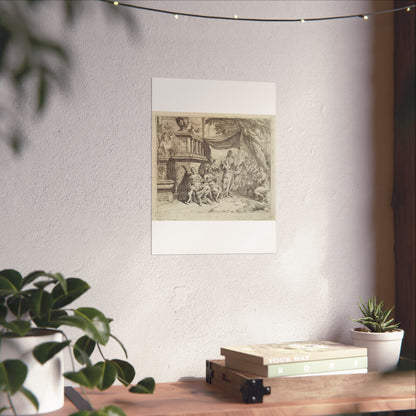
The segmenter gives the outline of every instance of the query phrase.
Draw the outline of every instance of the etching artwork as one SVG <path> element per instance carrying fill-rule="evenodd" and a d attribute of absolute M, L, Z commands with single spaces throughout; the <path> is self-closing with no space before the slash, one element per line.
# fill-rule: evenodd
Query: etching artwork
<path fill-rule="evenodd" d="M 154 112 L 152 116 L 152 145 L 153 163 L 152 186 L 152 220 L 275 220 L 274 205 L 274 116 L 266 116 L 181 113 Z"/>

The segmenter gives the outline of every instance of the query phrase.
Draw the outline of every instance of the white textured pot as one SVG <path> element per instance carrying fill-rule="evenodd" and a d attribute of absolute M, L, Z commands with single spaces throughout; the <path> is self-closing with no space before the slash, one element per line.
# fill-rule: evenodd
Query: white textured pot
<path fill-rule="evenodd" d="M 18 392 L 12 396 L 12 401 L 18 415 L 30 415 L 54 411 L 62 407 L 64 403 L 64 383 L 62 374 L 63 370 L 63 355 L 61 351 L 46 363 L 42 365 L 33 357 L 32 352 L 33 348 L 41 343 L 53 341 L 62 342 L 62 334 L 55 331 L 44 331 L 32 331 L 29 335 L 22 337 L 2 338 L 0 349 L 0 361 L 8 359 L 20 359 L 27 365 L 28 371 L 24 386 L 32 392 L 36 397 L 39 403 L 39 408 L 38 413 L 33 405 L 25 396 Z M 0 393 L 0 402 L 2 406 L 9 404 L 6 393 Z M 13 415 L 12 409 L 8 409 L 1 415 Z"/>
<path fill-rule="evenodd" d="M 368 371 L 384 372 L 394 370 L 399 360 L 402 341 L 404 334 L 403 330 L 397 330 L 381 333 L 369 332 L 351 329 L 351 333 L 353 344 L 356 346 L 368 348 Z"/>

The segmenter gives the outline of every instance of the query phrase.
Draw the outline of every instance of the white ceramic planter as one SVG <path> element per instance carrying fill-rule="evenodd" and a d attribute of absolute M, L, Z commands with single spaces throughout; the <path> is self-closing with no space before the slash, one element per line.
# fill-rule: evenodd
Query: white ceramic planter
<path fill-rule="evenodd" d="M 404 330 L 397 330 L 389 332 L 379 333 L 359 331 L 351 328 L 351 333 L 353 344 L 356 346 L 368 348 L 368 371 L 384 372 L 394 370 L 399 360 L 402 341 L 404 334 Z"/>
<path fill-rule="evenodd" d="M 0 360 L 13 359 L 19 359 L 25 362 L 28 368 L 28 372 L 24 386 L 28 389 L 37 397 L 39 404 L 39 408 L 38 413 L 30 401 L 19 392 L 12 396 L 13 405 L 19 415 L 30 415 L 54 411 L 62 407 L 64 403 L 64 383 L 62 374 L 63 370 L 63 355 L 61 351 L 46 363 L 42 365 L 33 357 L 32 352 L 33 348 L 39 344 L 52 341 L 62 342 L 62 333 L 51 331 L 44 331 L 42 334 L 30 335 L 24 337 L 2 338 L 0 353 Z M 8 405 L 7 397 L 5 393 L 0 393 L 0 402 L 2 405 Z M 12 409 L 8 409 L 1 415 L 13 415 Z"/>

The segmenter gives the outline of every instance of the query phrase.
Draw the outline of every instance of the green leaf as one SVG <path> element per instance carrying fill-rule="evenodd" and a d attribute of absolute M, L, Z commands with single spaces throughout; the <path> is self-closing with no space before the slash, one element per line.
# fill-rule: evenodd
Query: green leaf
<path fill-rule="evenodd" d="M 135 370 L 133 366 L 129 363 L 125 361 L 117 359 L 110 360 L 115 366 L 117 370 L 117 378 L 123 385 L 128 386 L 133 380 L 135 376 Z"/>
<path fill-rule="evenodd" d="M 105 361 L 97 363 L 93 366 L 99 369 L 101 373 L 100 379 L 97 385 L 97 388 L 101 391 L 108 389 L 114 382 L 116 378 L 117 374 L 117 370 L 115 366 L 111 363 L 112 362 L 107 360 Z"/>
<path fill-rule="evenodd" d="M 63 291 L 66 295 L 67 289 L 67 281 L 61 273 L 50 273 L 43 271 L 35 271 L 27 275 L 23 280 L 23 286 L 31 283 L 40 277 L 46 277 L 50 279 L 49 281 L 43 281 L 35 283 L 35 286 L 39 288 L 43 288 L 52 283 L 57 282 L 60 284 Z"/>
<path fill-rule="evenodd" d="M 80 370 L 76 372 L 68 372 L 64 373 L 64 377 L 82 386 L 88 387 L 88 388 L 92 389 L 97 386 L 100 381 L 101 377 L 101 370 L 97 367 L 93 366 L 91 367 L 87 367 Z"/>
<path fill-rule="evenodd" d="M 98 410 L 83 410 L 72 414 L 69 416 L 126 416 L 122 409 L 116 406 L 107 406 L 103 408 Z"/>
<path fill-rule="evenodd" d="M 11 282 L 5 277 L 1 275 L 0 276 L 0 296 L 7 296 L 12 294 L 16 294 L 18 293 L 18 289 L 14 286 L 12 282 Z"/>
<path fill-rule="evenodd" d="M 34 348 L 32 352 L 37 361 L 43 364 L 52 358 L 64 348 L 71 343 L 69 340 L 62 342 L 47 342 L 40 344 Z"/>
<path fill-rule="evenodd" d="M 25 276 L 23 280 L 22 287 L 23 287 L 31 283 L 37 279 L 39 277 L 46 277 L 47 275 L 47 273 L 43 271 L 34 271 Z"/>
<path fill-rule="evenodd" d="M 85 410 L 80 411 L 75 413 L 73 413 L 69 416 L 93 416 L 94 413 L 95 415 L 95 411 Z"/>
<path fill-rule="evenodd" d="M 66 315 L 68 316 L 62 316 L 55 320 L 50 322 L 50 324 L 54 325 L 54 327 L 58 327 L 62 325 L 65 325 L 75 327 L 80 329 L 86 332 L 87 326 L 88 326 L 88 322 L 84 319 L 82 317 L 76 316 L 72 316 Z"/>
<path fill-rule="evenodd" d="M 56 273 L 51 276 L 51 277 L 60 283 L 61 286 L 63 290 L 64 294 L 67 294 L 67 281 L 61 273 Z"/>
<path fill-rule="evenodd" d="M 112 406 L 107 406 L 101 409 L 97 412 L 97 416 L 126 416 L 122 409 L 116 406 L 114 406 L 110 405 Z"/>
<path fill-rule="evenodd" d="M 75 311 L 75 315 L 62 317 L 51 323 L 55 325 L 66 325 L 76 327 L 84 331 L 87 336 L 99 344 L 105 345 L 109 338 L 109 326 L 106 319 L 102 313 L 92 308 L 80 308 Z"/>
<path fill-rule="evenodd" d="M 61 324 L 57 322 L 59 319 L 63 317 L 68 316 L 68 314 L 66 311 L 60 310 L 51 310 L 50 317 L 50 321 L 48 322 L 48 326 L 52 328 L 58 328 L 60 325 Z"/>
<path fill-rule="evenodd" d="M 29 390 L 22 386 L 19 391 L 27 398 L 30 400 L 38 412 L 39 408 L 39 404 L 37 399 L 35 395 Z"/>
<path fill-rule="evenodd" d="M 7 279 L 16 289 L 16 290 L 20 290 L 22 286 L 22 279 L 23 281 L 21 274 L 17 271 L 13 269 L 5 269 L 1 271 L 0 272 L 0 276 L 1 276 Z"/>
<path fill-rule="evenodd" d="M 35 291 L 29 299 L 30 313 L 33 320 L 38 326 L 47 326 L 50 319 L 50 314 L 53 302 L 52 296 L 48 292 L 41 290 L 37 290 L 39 291 Z"/>
<path fill-rule="evenodd" d="M 8 313 L 8 309 L 4 304 L 0 304 L 0 322 L 4 320 L 5 320 L 6 317 Z"/>
<path fill-rule="evenodd" d="M 77 278 L 66 278 L 67 289 L 67 293 L 65 293 L 61 285 L 56 286 L 51 293 L 54 299 L 53 308 L 56 309 L 61 308 L 71 303 L 78 298 L 90 288 L 90 287 L 86 282 L 81 279 Z"/>
<path fill-rule="evenodd" d="M 149 377 L 144 379 L 137 383 L 137 385 L 130 388 L 129 392 L 133 393 L 144 394 L 151 394 L 154 392 L 155 386 L 155 382 L 153 378 Z"/>
<path fill-rule="evenodd" d="M 73 350 L 75 359 L 81 364 L 85 364 L 89 365 L 90 363 L 89 357 L 91 356 L 95 348 L 96 344 L 92 339 L 85 335 L 78 339 L 74 345 Z"/>
<path fill-rule="evenodd" d="M 27 300 L 24 296 L 20 295 L 15 295 L 10 297 L 7 300 L 7 305 L 11 312 L 17 317 L 19 317 L 29 311 L 29 304 Z"/>
<path fill-rule="evenodd" d="M 100 344 L 104 345 L 108 342 L 110 333 L 110 329 L 107 318 L 101 312 L 94 308 L 85 308 L 79 308 L 74 311 L 75 316 L 81 317 L 88 323 L 87 327 L 85 331 L 88 336 L 92 339 Z"/>
<path fill-rule="evenodd" d="M 0 321 L 0 325 L 19 336 L 24 336 L 30 331 L 31 327 L 30 323 L 29 321 L 21 320 L 16 320 L 12 321 Z"/>
<path fill-rule="evenodd" d="M 14 360 L 6 360 L 0 363 L 0 391 L 4 391 L 9 393 L 11 395 L 15 394 L 22 386 L 26 378 L 27 372 L 27 367 L 22 361 L 13 359 Z"/>

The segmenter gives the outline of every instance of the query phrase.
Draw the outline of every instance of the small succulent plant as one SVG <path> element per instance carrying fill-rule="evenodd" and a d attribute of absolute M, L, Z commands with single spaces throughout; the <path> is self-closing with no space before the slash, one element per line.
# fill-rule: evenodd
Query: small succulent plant
<path fill-rule="evenodd" d="M 375 296 L 374 295 L 373 297 L 369 298 L 365 304 L 360 298 L 359 307 L 361 311 L 363 316 L 358 319 L 353 319 L 353 321 L 360 323 L 366 327 L 372 332 L 376 332 L 378 333 L 392 331 L 398 329 L 400 323 L 395 323 L 393 318 L 388 319 L 394 307 L 392 307 L 388 310 L 383 309 L 384 303 L 382 300 L 378 304 Z"/>

